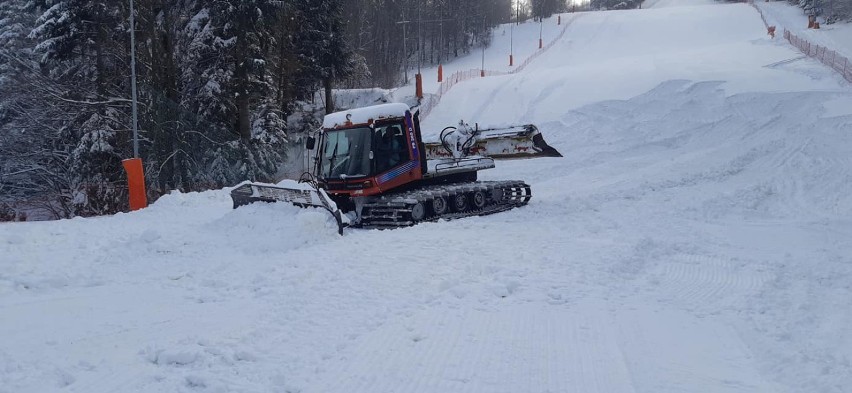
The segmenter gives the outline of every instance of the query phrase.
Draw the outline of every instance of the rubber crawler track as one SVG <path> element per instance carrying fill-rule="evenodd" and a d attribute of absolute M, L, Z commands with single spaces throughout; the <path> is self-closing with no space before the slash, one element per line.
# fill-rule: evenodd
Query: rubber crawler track
<path fill-rule="evenodd" d="M 436 185 L 396 194 L 385 195 L 365 202 L 362 206 L 360 220 L 354 227 L 386 229 L 411 226 L 421 222 L 436 221 L 442 219 L 448 220 L 473 216 L 481 216 L 509 210 L 516 207 L 526 205 L 532 197 L 530 186 L 522 181 L 477 181 L 479 182 L 458 183 L 443 185 Z M 446 208 L 441 210 L 441 202 L 437 199 L 442 199 Z"/>

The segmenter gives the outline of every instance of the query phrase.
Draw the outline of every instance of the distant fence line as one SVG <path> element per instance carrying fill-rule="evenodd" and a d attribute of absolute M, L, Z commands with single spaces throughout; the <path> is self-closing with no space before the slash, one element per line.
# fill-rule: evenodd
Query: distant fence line
<path fill-rule="evenodd" d="M 846 57 L 841 55 L 837 52 L 820 45 L 816 45 L 806 40 L 799 37 L 785 29 L 784 32 L 784 38 L 803 53 L 810 57 L 815 58 L 827 66 L 838 72 L 848 81 L 852 84 L 852 62 Z"/>
<path fill-rule="evenodd" d="M 749 0 L 748 3 L 750 5 L 755 9 L 756 9 L 760 16 L 767 30 L 770 26 L 763 12 L 760 8 L 755 5 L 753 0 Z"/>
<path fill-rule="evenodd" d="M 563 38 L 568 28 L 571 24 L 579 15 L 578 13 L 574 18 L 570 18 L 564 25 L 558 36 L 532 54 L 520 64 L 508 72 L 476 69 L 471 69 L 462 71 L 458 71 L 445 78 L 441 83 L 436 93 L 428 97 L 420 107 L 421 118 L 428 116 L 431 112 L 440 102 L 444 94 L 457 84 L 472 79 L 491 76 L 498 76 L 514 74 L 521 72 L 534 60 L 554 46 L 559 40 Z"/>
<path fill-rule="evenodd" d="M 784 31 L 784 38 L 792 45 L 808 56 L 817 59 L 825 65 L 842 75 L 844 79 L 852 83 L 852 62 L 846 57 L 840 54 L 836 50 L 831 50 L 823 46 L 814 44 L 797 36 L 785 28 Z M 768 22 L 763 11 L 753 1 L 749 1 L 749 4 L 758 11 L 767 29 L 771 27 Z"/>

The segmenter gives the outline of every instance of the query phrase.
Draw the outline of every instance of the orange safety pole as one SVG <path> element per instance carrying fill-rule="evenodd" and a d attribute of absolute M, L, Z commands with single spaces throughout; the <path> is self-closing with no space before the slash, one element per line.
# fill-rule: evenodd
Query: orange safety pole
<path fill-rule="evenodd" d="M 443 78 L 443 71 L 442 66 L 443 65 L 439 64 L 438 69 L 438 82 L 442 82 Z"/>
<path fill-rule="evenodd" d="M 513 66 L 513 55 L 510 54 L 509 59 L 509 65 L 510 67 Z"/>
<path fill-rule="evenodd" d="M 123 166 L 127 174 L 128 182 L 129 203 L 131 212 L 147 207 L 147 200 L 144 177 L 144 172 L 141 158 L 134 158 L 132 159 L 127 159 L 122 161 Z"/>
<path fill-rule="evenodd" d="M 416 85 L 416 96 L 419 100 L 423 98 L 423 89 L 422 76 L 419 72 L 415 75 Z"/>
<path fill-rule="evenodd" d="M 540 38 L 539 41 L 539 49 L 543 48 L 543 39 Z"/>
<path fill-rule="evenodd" d="M 485 71 L 483 68 L 480 73 L 481 78 L 482 77 L 485 77 Z"/>

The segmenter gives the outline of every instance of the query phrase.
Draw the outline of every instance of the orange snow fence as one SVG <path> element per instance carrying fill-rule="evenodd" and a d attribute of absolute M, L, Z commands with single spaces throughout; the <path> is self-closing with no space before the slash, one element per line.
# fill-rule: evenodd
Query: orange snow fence
<path fill-rule="evenodd" d="M 841 74 L 847 81 L 852 82 L 852 61 L 835 51 L 819 45 L 815 45 L 806 40 L 802 39 L 789 31 L 784 29 L 784 38 L 788 40 L 792 45 L 808 56 L 815 58 L 827 66 Z"/>
<path fill-rule="evenodd" d="M 457 71 L 444 80 L 442 64 L 438 66 L 438 81 L 440 84 L 437 91 L 427 100 L 420 106 L 421 119 L 425 119 L 440 102 L 442 97 L 454 86 L 460 82 L 470 80 L 479 77 L 483 77 L 514 74 L 522 72 L 530 63 L 555 45 L 558 41 L 562 39 L 566 33 L 568 28 L 572 23 L 574 19 L 569 19 L 555 38 L 546 45 L 543 45 L 543 39 L 539 39 L 539 45 L 541 49 L 536 51 L 525 60 L 515 67 L 514 64 L 513 54 L 510 54 L 510 66 L 514 67 L 509 71 L 494 71 L 482 69 L 472 69 L 465 71 Z"/>
<path fill-rule="evenodd" d="M 147 207 L 147 199 L 144 178 L 144 174 L 142 162 L 141 158 L 134 158 L 121 161 L 127 174 L 128 182 L 129 203 L 131 212 Z"/>

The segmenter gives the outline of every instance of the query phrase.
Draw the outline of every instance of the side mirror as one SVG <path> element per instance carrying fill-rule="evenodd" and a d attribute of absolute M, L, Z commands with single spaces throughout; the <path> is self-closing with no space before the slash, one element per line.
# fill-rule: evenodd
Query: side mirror
<path fill-rule="evenodd" d="M 313 137 L 307 137 L 305 146 L 307 150 L 313 150 L 315 146 L 315 138 Z"/>

